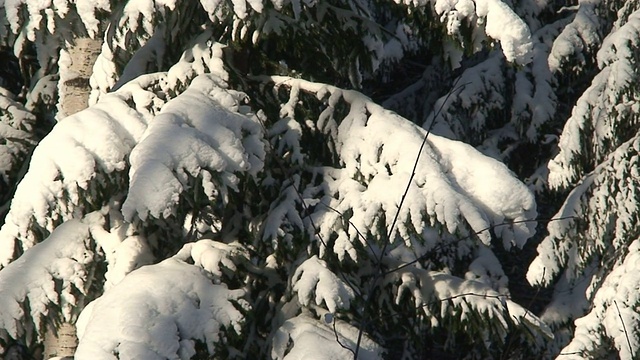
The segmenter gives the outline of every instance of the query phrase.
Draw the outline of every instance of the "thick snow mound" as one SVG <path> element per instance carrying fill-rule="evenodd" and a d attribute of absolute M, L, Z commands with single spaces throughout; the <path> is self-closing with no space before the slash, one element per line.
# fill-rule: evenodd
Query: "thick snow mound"
<path fill-rule="evenodd" d="M 216 344 L 224 338 L 220 333 L 224 331 L 234 331 L 239 334 L 243 317 L 232 302 L 243 296 L 243 290 L 230 290 L 224 285 L 214 285 L 201 268 L 170 257 L 159 264 L 146 266 L 132 272 L 119 283 L 85 308 L 78 321 L 79 344 L 75 357 L 83 359 L 189 359 L 195 354 L 195 340 L 206 344 L 210 353 L 215 354 Z"/>

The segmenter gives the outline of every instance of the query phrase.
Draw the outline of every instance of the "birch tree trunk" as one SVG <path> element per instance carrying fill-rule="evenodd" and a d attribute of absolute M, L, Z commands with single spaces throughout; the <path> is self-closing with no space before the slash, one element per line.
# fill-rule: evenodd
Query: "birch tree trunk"
<path fill-rule="evenodd" d="M 61 50 L 59 63 L 60 67 L 59 94 L 59 111 L 57 116 L 58 120 L 87 108 L 89 96 L 91 91 L 89 80 L 93 70 L 93 66 L 101 49 L 102 44 L 101 37 L 96 35 L 96 40 L 86 37 L 75 39 L 75 43 L 67 47 L 67 50 Z"/>
<path fill-rule="evenodd" d="M 59 59 L 60 75 L 58 86 L 58 92 L 59 98 L 57 120 L 59 121 L 88 107 L 88 102 L 91 89 L 89 81 L 96 60 L 102 45 L 101 36 L 96 35 L 94 40 L 88 37 L 76 38 L 74 44 L 68 45 L 66 49 L 61 50 Z M 76 327 L 74 321 L 63 322 L 55 331 L 49 329 L 44 338 L 44 360 L 53 357 L 59 357 L 72 359 L 78 344 L 76 333 Z"/>

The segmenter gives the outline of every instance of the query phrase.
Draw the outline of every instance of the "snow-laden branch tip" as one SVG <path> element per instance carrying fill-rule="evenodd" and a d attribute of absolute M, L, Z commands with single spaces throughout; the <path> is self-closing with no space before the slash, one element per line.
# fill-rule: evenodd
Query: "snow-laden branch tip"
<path fill-rule="evenodd" d="M 166 104 L 147 129 L 141 142 L 133 149 L 129 158 L 131 163 L 129 192 L 122 208 L 125 219 L 130 220 L 135 216 L 143 220 L 150 216 L 156 218 L 166 218 L 172 215 L 190 177 L 202 178 L 204 192 L 210 200 L 225 199 L 229 190 L 237 190 L 238 179 L 237 174 L 244 173 L 254 176 L 262 169 L 265 154 L 261 128 L 256 121 L 237 112 L 245 95 L 221 87 L 217 77 L 202 75 L 194 79 L 186 91 Z"/>
<path fill-rule="evenodd" d="M 106 204 L 88 204 L 86 193 L 97 194 L 108 191 L 104 188 L 118 181 L 118 174 L 127 168 L 127 158 L 134 145 L 139 141 L 154 113 L 164 102 L 158 96 L 164 80 L 164 74 L 151 74 L 139 78 L 116 92 L 107 95 L 96 105 L 66 118 L 56 126 L 38 145 L 32 155 L 29 169 L 17 188 L 10 209 L 0 233 L 0 266 L 4 266 L 13 259 L 16 252 L 23 252 L 40 241 L 42 233 L 50 233 L 58 224 L 75 216 L 97 209 Z M 112 183 L 105 181 L 108 176 Z"/>
<path fill-rule="evenodd" d="M 353 290 L 346 284 L 333 272 L 328 268 L 326 262 L 314 255 L 301 264 L 296 270 L 292 278 L 293 292 L 297 293 L 299 303 L 304 306 L 309 306 L 311 299 L 315 299 L 315 305 L 321 305 L 323 301 L 330 313 L 334 313 L 339 309 L 349 309 L 351 300 L 355 297 Z"/>
<path fill-rule="evenodd" d="M 635 359 L 634 355 L 640 353 L 640 336 L 636 330 L 640 325 L 640 316 L 637 310 L 640 305 L 640 283 L 637 274 L 640 269 L 640 240 L 634 240 L 629 247 L 628 253 L 619 266 L 612 270 L 595 293 L 588 313 L 575 321 L 576 330 L 572 340 L 568 343 L 561 353 L 579 353 L 583 356 L 597 356 L 603 352 L 609 350 L 611 345 L 615 348 L 621 359 Z M 562 357 L 569 359 L 572 357 Z"/>
<path fill-rule="evenodd" d="M 69 220 L 56 228 L 54 232 L 43 241 L 33 247 L 21 257 L 4 268 L 0 273 L 0 334 L 8 334 L 13 340 L 25 335 L 32 338 L 33 334 L 25 334 L 26 331 L 34 331 L 39 335 L 44 335 L 46 319 L 56 308 L 60 308 L 60 318 L 70 322 L 72 313 L 78 302 L 78 297 L 85 294 L 91 271 L 90 267 L 94 260 L 89 229 L 90 225 L 78 220 Z"/>
<path fill-rule="evenodd" d="M 398 3 L 402 2 L 406 4 L 426 8 L 428 12 L 432 6 L 442 22 L 446 22 L 447 32 L 451 35 L 459 35 L 464 21 L 472 25 L 474 44 L 478 49 L 481 43 L 487 36 L 499 41 L 503 52 L 507 60 L 522 65 L 528 64 L 533 56 L 533 47 L 530 29 L 523 19 L 519 17 L 509 5 L 501 0 L 458 0 L 454 1 L 444 0 L 394 0 Z M 451 59 L 453 67 L 458 67 L 462 50 L 457 49 L 453 46 L 447 46 L 455 54 L 448 54 Z"/>
<path fill-rule="evenodd" d="M 186 246 L 179 254 L 158 264 L 145 266 L 128 274 L 124 279 L 86 307 L 78 321 L 78 332 L 79 344 L 75 356 L 80 358 L 103 359 L 112 359 L 114 353 L 123 358 L 172 358 L 189 359 L 196 354 L 196 341 L 205 344 L 210 354 L 216 354 L 225 341 L 225 332 L 241 333 L 244 317 L 238 308 L 249 306 L 242 298 L 245 291 L 229 289 L 224 283 L 214 284 L 210 277 L 218 272 L 221 264 L 231 268 L 224 244 L 204 240 Z M 196 264 L 191 265 L 182 260 L 192 257 Z"/>

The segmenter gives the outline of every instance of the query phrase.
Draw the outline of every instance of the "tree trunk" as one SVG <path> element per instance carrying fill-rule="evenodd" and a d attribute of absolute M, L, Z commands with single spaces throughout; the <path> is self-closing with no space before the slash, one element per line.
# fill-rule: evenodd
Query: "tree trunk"
<path fill-rule="evenodd" d="M 56 329 L 57 333 L 55 333 L 50 329 L 45 336 L 44 345 L 45 350 L 44 357 L 45 360 L 54 357 L 59 357 L 72 359 L 78 344 L 75 324 L 63 323 Z"/>
<path fill-rule="evenodd" d="M 93 66 L 101 50 L 102 42 L 98 36 L 94 39 L 86 37 L 75 39 L 75 43 L 60 52 L 60 58 L 59 63 L 60 67 L 59 94 L 59 111 L 57 116 L 58 120 L 85 109 L 88 105 L 88 101 L 91 90 L 89 79 L 93 71 Z"/>
<path fill-rule="evenodd" d="M 87 108 L 91 90 L 89 79 L 93 71 L 93 66 L 100 52 L 102 44 L 101 37 L 97 34 L 95 40 L 88 37 L 76 38 L 74 44 L 67 45 L 67 49 L 60 51 L 59 65 L 60 69 L 60 77 L 58 85 L 59 98 L 57 120 L 61 121 L 64 117 L 74 114 Z M 53 357 L 58 357 L 72 359 L 78 344 L 76 333 L 76 327 L 73 320 L 62 324 L 54 331 L 50 328 L 45 335 L 44 342 L 44 360 Z"/>

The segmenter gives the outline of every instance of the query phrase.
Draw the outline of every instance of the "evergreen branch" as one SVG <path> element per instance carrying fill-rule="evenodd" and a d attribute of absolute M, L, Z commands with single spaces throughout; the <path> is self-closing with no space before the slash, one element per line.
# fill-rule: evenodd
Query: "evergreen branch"
<path fill-rule="evenodd" d="M 365 237 L 355 224 L 348 219 L 346 217 L 343 212 L 342 212 L 327 204 L 323 202 L 319 202 L 319 204 L 323 205 L 325 207 L 341 216 L 343 219 L 347 221 L 350 226 L 354 228 L 358 236 L 367 246 L 372 253 L 373 254 L 375 254 L 374 250 L 370 243 L 369 243 Z M 310 217 L 310 213 L 306 215 Z"/>
<path fill-rule="evenodd" d="M 293 181 L 292 180 L 291 186 L 299 199 L 305 215 L 304 217 L 308 217 L 311 225 L 314 230 L 314 235 L 316 235 L 324 248 L 328 249 L 327 244 L 321 234 L 311 215 L 311 211 L 305 202 L 302 194 Z M 338 276 L 353 290 L 355 294 L 361 295 L 360 289 L 351 282 L 341 270 L 337 267 L 336 271 Z M 291 172 L 285 167 L 280 158 L 274 157 L 276 163 L 282 172 L 287 178 L 292 179 Z M 268 133 L 265 125 L 262 120 L 258 116 L 258 121 L 264 132 L 266 135 Z M 369 245 L 358 229 L 349 220 L 349 222 L 356 230 L 359 236 Z M 269 146 L 271 152 L 275 153 L 273 146 L 269 141 L 266 141 L 268 148 Z M 321 203 L 342 216 L 345 216 L 336 209 L 334 209 L 328 205 Z"/>
<path fill-rule="evenodd" d="M 533 297 L 529 302 L 529 303 L 525 309 L 525 313 L 523 317 L 526 318 L 529 314 L 529 310 L 533 304 L 536 300 L 541 290 L 541 287 L 538 287 Z M 513 337 L 509 337 L 509 342 L 507 343 L 503 352 L 503 359 L 506 359 L 506 357 L 513 341 Z M 545 273 L 547 269 L 543 269 L 542 277 L 544 278 Z"/>
<path fill-rule="evenodd" d="M 390 243 L 390 239 L 400 215 L 401 210 L 413 180 L 415 176 L 421 154 L 427 142 L 428 137 L 435 123 L 437 117 L 443 109 L 449 98 L 457 91 L 468 84 L 463 84 L 458 87 L 457 85 L 461 77 L 458 77 L 452 85 L 452 89 L 447 95 L 437 111 L 430 125 L 427 129 L 413 165 L 413 169 L 408 181 L 404 192 L 398 205 L 397 210 L 391 225 L 387 232 L 383 247 L 377 260 L 376 273 L 371 283 L 367 296 L 365 307 L 363 310 L 363 318 L 366 318 L 367 311 L 371 304 L 373 298 L 375 288 L 379 279 L 383 276 L 382 267 L 382 260 Z M 357 341 L 354 356 L 354 360 L 357 360 L 357 356 L 359 352 L 361 342 L 364 329 L 363 323 L 361 323 L 359 328 Z"/>
<path fill-rule="evenodd" d="M 435 115 L 423 138 L 422 142 L 415 159 L 411 174 L 408 181 L 404 192 L 402 196 L 392 223 L 386 235 L 386 241 L 380 254 L 380 258 L 377 259 L 379 263 L 382 261 L 382 257 L 386 251 L 393 232 L 396 226 L 399 216 L 407 195 L 410 189 L 413 180 L 415 176 L 419 161 L 426 143 L 435 123 L 436 119 L 444 107 L 451 95 L 460 90 L 470 83 L 466 83 L 458 86 L 456 85 L 461 78 L 459 76 L 453 84 L 453 88 L 447 95 Z"/>
<path fill-rule="evenodd" d="M 413 310 L 419 310 L 423 308 L 460 298 L 467 297 L 477 297 L 485 299 L 496 299 L 501 301 L 504 300 L 511 300 L 511 295 L 502 294 L 494 295 L 474 293 L 472 292 L 466 292 L 468 293 L 463 293 L 444 298 L 437 298 L 431 301 L 421 303 L 413 308 Z M 401 313 L 396 313 L 389 316 L 393 317 L 400 316 L 405 316 Z"/>
<path fill-rule="evenodd" d="M 553 218 L 549 219 L 535 218 L 537 219 L 523 220 L 504 222 L 499 224 L 495 224 L 480 230 L 457 240 L 464 240 L 468 239 L 473 236 L 476 236 L 485 231 L 488 231 L 498 227 L 512 225 L 512 224 L 532 222 L 547 222 L 559 221 L 569 219 L 574 219 L 578 217 L 574 216 L 567 216 L 565 217 Z M 429 253 L 426 253 L 421 256 L 412 261 L 411 261 L 386 272 L 382 275 L 385 276 L 402 269 L 410 266 L 428 257 Z"/>

